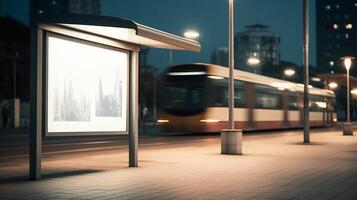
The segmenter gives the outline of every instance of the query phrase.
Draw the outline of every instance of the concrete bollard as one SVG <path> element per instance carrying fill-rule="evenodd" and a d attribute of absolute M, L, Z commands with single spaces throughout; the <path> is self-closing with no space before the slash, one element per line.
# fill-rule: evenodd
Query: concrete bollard
<path fill-rule="evenodd" d="M 353 128 L 352 123 L 348 122 L 346 122 L 345 124 L 344 122 L 343 131 L 343 135 L 348 136 L 353 136 Z"/>
<path fill-rule="evenodd" d="M 221 154 L 234 155 L 242 155 L 242 131 L 240 130 L 223 130 L 221 133 Z"/>

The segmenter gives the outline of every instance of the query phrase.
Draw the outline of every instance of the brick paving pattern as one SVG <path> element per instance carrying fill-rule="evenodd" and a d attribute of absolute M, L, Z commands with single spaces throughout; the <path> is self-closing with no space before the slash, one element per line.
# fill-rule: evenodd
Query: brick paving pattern
<path fill-rule="evenodd" d="M 139 151 L 140 168 L 127 168 L 127 150 L 109 150 L 103 153 L 91 154 L 83 156 L 70 155 L 59 158 L 48 156 L 43 160 L 44 179 L 37 181 L 8 180 L 0 182 L 0 199 L 40 199 L 93 199 L 97 200 L 112 199 L 162 200 L 167 199 L 238 200 L 250 199 L 255 200 L 273 200 L 288 199 L 307 200 L 311 199 L 320 200 L 357 200 L 357 136 L 342 136 L 340 132 L 320 132 L 312 134 L 312 141 L 316 142 L 309 145 L 299 143 L 302 139 L 302 133 L 293 132 L 284 134 L 248 136 L 243 144 L 244 156 L 232 156 L 219 154 L 220 145 L 218 136 L 185 145 L 175 146 L 155 147 Z M 12 162 L 12 165 L 0 166 L 0 176 L 17 174 L 26 172 L 26 163 L 20 163 L 14 166 Z"/>

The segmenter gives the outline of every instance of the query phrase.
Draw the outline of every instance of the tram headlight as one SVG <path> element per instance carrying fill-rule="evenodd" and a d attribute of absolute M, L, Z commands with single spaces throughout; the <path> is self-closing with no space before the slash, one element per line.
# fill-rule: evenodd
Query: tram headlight
<path fill-rule="evenodd" d="M 217 119 L 203 119 L 199 121 L 202 121 L 200 122 L 207 123 L 217 123 L 221 121 Z"/>
<path fill-rule="evenodd" d="M 159 119 L 158 118 L 157 123 L 169 123 L 169 120 L 167 119 Z"/>

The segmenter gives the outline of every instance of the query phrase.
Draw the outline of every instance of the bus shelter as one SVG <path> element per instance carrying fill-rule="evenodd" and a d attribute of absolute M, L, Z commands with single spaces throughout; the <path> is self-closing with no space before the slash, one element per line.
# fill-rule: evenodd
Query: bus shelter
<path fill-rule="evenodd" d="M 41 178 L 41 150 L 43 137 L 129 134 L 129 167 L 138 167 L 138 109 L 139 53 L 141 47 L 148 47 L 198 52 L 202 49 L 198 42 L 171 34 L 128 20 L 111 17 L 73 14 L 56 16 L 38 14 L 31 23 L 31 123 L 29 175 L 34 180 Z"/>

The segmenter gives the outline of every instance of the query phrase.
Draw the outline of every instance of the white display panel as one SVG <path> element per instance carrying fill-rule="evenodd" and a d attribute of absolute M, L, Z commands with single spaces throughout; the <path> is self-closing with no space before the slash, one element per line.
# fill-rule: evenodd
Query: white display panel
<path fill-rule="evenodd" d="M 47 130 L 49 134 L 54 133 L 88 133 L 99 132 L 97 133 L 114 132 L 123 133 L 127 131 L 128 70 L 129 58 L 128 52 L 106 48 L 91 43 L 87 43 L 54 35 L 48 35 L 47 40 L 47 112 Z"/>

